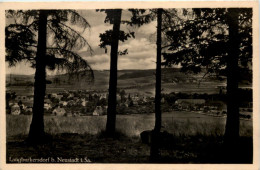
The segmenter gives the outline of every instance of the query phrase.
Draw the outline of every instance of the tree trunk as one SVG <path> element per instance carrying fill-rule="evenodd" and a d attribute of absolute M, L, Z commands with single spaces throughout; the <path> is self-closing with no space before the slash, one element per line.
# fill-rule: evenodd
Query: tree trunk
<path fill-rule="evenodd" d="M 154 129 L 152 133 L 152 139 L 150 153 L 151 159 L 152 161 L 156 161 L 159 157 L 159 138 L 161 126 L 161 35 L 162 15 L 162 9 L 158 9 L 157 12 L 157 53 L 156 72 L 156 80 L 155 99 L 155 125 Z"/>
<path fill-rule="evenodd" d="M 46 64 L 45 60 L 46 50 L 46 44 L 47 22 L 47 11 L 41 10 L 40 9 L 39 16 L 39 22 L 38 37 L 38 41 L 36 57 L 36 70 L 35 74 L 34 93 L 33 114 L 32 121 L 30 126 L 29 137 L 29 142 L 36 144 L 43 142 L 44 142 L 45 133 L 44 132 L 44 122 L 43 118 L 44 114 L 44 100 L 46 88 Z"/>
<path fill-rule="evenodd" d="M 233 8 L 229 8 L 231 9 L 228 9 L 228 15 L 229 37 L 229 48 L 227 62 L 227 114 L 227 118 L 225 132 L 225 144 L 227 147 L 229 151 L 227 152 L 231 152 L 233 153 L 236 149 L 235 144 L 238 143 L 239 135 L 239 102 L 238 97 L 239 99 L 238 90 L 238 63 L 239 49 L 238 28 L 238 16 L 239 12 L 238 9 Z"/>
<path fill-rule="evenodd" d="M 109 137 L 113 137 L 115 133 L 116 121 L 116 107 L 117 101 L 116 101 L 117 81 L 117 71 L 118 51 L 119 36 L 120 28 L 121 16 L 122 10 L 120 9 L 115 9 L 114 12 L 114 17 L 113 30 L 112 37 L 111 52 L 110 56 L 111 56 L 110 66 L 110 70 L 109 89 L 108 104 L 107 115 L 106 134 Z"/>
<path fill-rule="evenodd" d="M 159 132 L 160 132 L 161 126 L 161 34 L 162 16 L 162 9 L 158 9 L 157 16 L 157 53 L 156 71 L 156 81 L 155 98 L 155 124 L 154 131 Z"/>

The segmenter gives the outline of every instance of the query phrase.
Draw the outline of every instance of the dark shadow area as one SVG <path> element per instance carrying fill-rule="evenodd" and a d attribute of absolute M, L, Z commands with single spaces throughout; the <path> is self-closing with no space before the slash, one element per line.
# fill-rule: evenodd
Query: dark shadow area
<path fill-rule="evenodd" d="M 19 136 L 7 138 L 7 163 L 18 163 L 19 159 L 24 163 L 195 163 L 208 163 L 212 164 L 217 163 L 224 163 L 252 164 L 253 155 L 253 146 L 252 137 L 241 137 L 232 153 L 226 151 L 229 151 L 223 145 L 223 136 L 204 136 L 200 135 L 192 136 L 174 136 L 168 133 L 165 138 L 161 138 L 160 143 L 160 157 L 152 162 L 150 162 L 150 148 L 149 144 L 144 144 L 139 137 L 134 137 L 130 138 L 118 133 L 117 138 L 107 138 L 101 133 L 97 135 L 92 135 L 86 134 L 84 135 L 64 133 L 64 134 L 53 135 L 52 140 L 48 143 L 36 146 L 32 146 L 25 142 L 24 142 L 27 136 Z"/>

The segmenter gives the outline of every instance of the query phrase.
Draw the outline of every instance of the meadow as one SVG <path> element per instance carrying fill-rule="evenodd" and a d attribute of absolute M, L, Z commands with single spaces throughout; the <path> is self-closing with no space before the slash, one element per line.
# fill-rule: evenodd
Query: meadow
<path fill-rule="evenodd" d="M 105 129 L 106 120 L 106 116 L 86 116 L 70 117 L 46 116 L 44 117 L 46 133 L 50 136 L 51 142 L 41 146 L 31 146 L 26 143 L 26 139 L 28 134 L 31 121 L 31 116 L 27 115 L 21 115 L 17 116 L 11 115 L 7 115 L 6 120 L 7 147 L 6 162 L 13 163 L 10 158 L 47 158 L 52 157 L 56 162 L 58 157 L 67 158 L 76 158 L 89 159 L 91 163 L 154 163 L 149 160 L 150 152 L 150 146 L 143 143 L 140 138 L 140 133 L 145 130 L 151 130 L 154 126 L 154 114 L 136 114 L 134 115 L 117 115 L 117 124 L 116 122 L 117 135 L 115 139 L 108 138 L 104 137 L 103 133 Z M 178 112 L 165 113 L 162 114 L 162 130 L 169 132 L 171 136 L 170 140 L 160 149 L 161 160 L 156 161 L 162 163 L 252 163 L 252 120 L 240 120 L 240 130 L 241 140 L 238 142 L 239 150 L 235 153 L 236 157 L 229 157 L 223 145 L 223 137 L 225 126 L 225 117 L 215 117 L 193 112 Z"/>
<path fill-rule="evenodd" d="M 162 130 L 168 131 L 168 132 L 177 136 L 183 135 L 188 136 L 194 136 L 199 134 L 205 136 L 222 136 L 224 133 L 226 118 L 224 117 L 215 117 L 207 115 L 201 113 L 180 111 L 173 111 L 175 112 L 162 113 Z M 78 116 L 74 117 L 56 116 L 44 116 L 45 124 L 45 131 L 50 134 L 72 133 L 83 134 L 88 134 L 95 135 L 105 130 L 106 116 Z M 142 131 L 147 130 L 153 129 L 155 120 L 154 114 L 135 114 L 133 115 L 117 115 L 116 127 L 118 131 L 130 137 L 138 137 Z M 6 116 L 7 121 L 6 127 L 7 137 L 11 136 L 22 135 L 27 135 L 29 131 L 29 127 L 31 122 L 31 115 L 21 115 L 17 116 L 11 115 Z M 244 120 L 240 119 L 240 136 L 252 136 L 252 120 Z"/>

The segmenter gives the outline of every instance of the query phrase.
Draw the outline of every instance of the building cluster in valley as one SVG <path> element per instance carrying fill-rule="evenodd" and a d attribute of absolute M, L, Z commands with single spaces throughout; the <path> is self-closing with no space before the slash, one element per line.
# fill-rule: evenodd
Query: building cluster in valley
<path fill-rule="evenodd" d="M 90 115 L 96 115 L 94 116 L 103 115 L 107 115 L 107 107 L 108 93 L 104 91 L 98 91 L 76 90 L 72 90 L 68 91 L 64 90 L 64 91 L 57 93 L 50 93 L 45 95 L 44 104 L 45 115 L 67 116 Z M 23 114 L 28 115 L 32 114 L 33 102 L 33 95 L 18 95 L 14 92 L 8 91 L 6 94 L 6 103 L 7 113 L 14 115 L 18 115 Z M 128 107 L 135 106 L 146 103 L 153 100 L 144 96 L 140 96 L 137 94 L 127 94 L 123 91 L 119 91 L 117 94 L 117 100 L 118 106 Z"/>
<path fill-rule="evenodd" d="M 73 116 L 94 115 L 92 116 L 107 115 L 107 105 L 108 95 L 107 91 L 100 91 L 92 90 L 94 91 L 82 90 L 71 90 L 67 91 L 65 90 L 58 93 L 50 93 L 46 94 L 44 101 L 44 105 L 45 115 L 66 116 Z M 180 111 L 196 111 L 214 115 L 218 116 L 222 116 L 226 114 L 227 108 L 226 103 L 222 101 L 218 100 L 194 99 L 187 99 L 179 98 L 170 101 L 163 97 L 161 101 L 162 105 L 162 111 L 167 112 L 175 110 Z M 117 92 L 117 110 L 118 114 L 133 114 L 154 113 L 154 97 L 148 97 L 143 95 L 127 93 L 123 90 Z M 28 115 L 32 114 L 33 102 L 34 99 L 32 94 L 24 95 L 19 95 L 14 92 L 7 91 L 6 96 L 6 109 L 8 114 L 17 115 L 23 114 Z M 248 113 L 246 114 L 241 114 L 241 117 L 246 118 L 251 118 L 252 106 L 252 102 L 248 102 L 246 106 L 241 107 L 240 112 L 243 113 Z"/>

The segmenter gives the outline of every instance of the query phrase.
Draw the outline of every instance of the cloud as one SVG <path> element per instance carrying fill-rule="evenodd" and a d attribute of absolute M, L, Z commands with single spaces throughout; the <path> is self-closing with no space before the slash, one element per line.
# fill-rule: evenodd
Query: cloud
<path fill-rule="evenodd" d="M 156 52 L 156 45 L 152 43 L 145 38 L 140 38 L 142 39 L 133 39 L 131 40 L 127 43 L 121 44 L 119 48 L 121 50 L 128 49 L 128 53 L 127 55 L 119 56 L 119 62 L 118 60 L 119 65 L 118 68 L 121 69 L 151 69 L 155 68 Z"/>
<path fill-rule="evenodd" d="M 31 68 L 29 63 L 25 62 L 21 62 L 16 64 L 16 65 L 17 66 L 9 67 L 7 62 L 5 62 L 5 68 L 6 74 L 21 74 L 30 75 L 35 73 L 35 69 Z"/>
<path fill-rule="evenodd" d="M 107 30 L 112 29 L 112 25 L 104 24 L 102 25 L 95 26 L 90 28 L 92 29 L 84 30 L 86 31 L 82 34 L 85 39 L 86 39 L 88 43 L 94 51 L 94 52 L 100 48 L 99 46 L 100 42 L 100 38 L 99 37 L 100 33 L 104 33 Z M 83 48 L 79 50 L 78 49 L 78 53 L 80 53 L 86 51 L 86 47 L 84 48 Z"/>
<path fill-rule="evenodd" d="M 124 69 L 154 69 L 155 67 L 156 53 L 156 45 L 150 42 L 145 38 L 141 38 L 139 39 L 132 39 L 123 43 L 121 43 L 119 49 L 121 50 L 128 49 L 128 53 L 129 54 L 125 55 L 118 56 L 118 68 L 119 70 Z M 108 53 L 104 54 L 95 54 L 92 56 L 83 57 L 86 59 L 93 69 L 100 69 L 102 70 L 106 69 L 110 69 L 110 50 L 108 50 Z"/>
<path fill-rule="evenodd" d="M 112 29 L 112 25 L 108 24 L 103 24 L 101 25 L 100 25 L 92 27 L 90 31 L 86 34 L 86 38 L 90 45 L 93 49 L 100 48 L 99 46 L 100 42 L 100 38 L 99 37 L 100 33 L 104 33 L 107 30 Z"/>
<path fill-rule="evenodd" d="M 156 29 L 157 25 L 156 21 L 153 21 L 147 24 L 142 25 L 137 31 L 139 33 L 149 35 L 156 33 Z"/>
<path fill-rule="evenodd" d="M 147 38 L 142 38 L 138 39 L 130 39 L 129 41 L 122 43 L 120 43 L 119 49 L 128 49 L 128 51 L 139 51 L 150 50 L 154 48 L 155 47 L 156 47 L 154 43 L 150 42 Z"/>
<path fill-rule="evenodd" d="M 128 69 L 142 69 L 140 70 L 147 69 L 153 69 L 155 68 L 155 64 L 150 58 L 146 59 L 140 58 L 138 61 L 135 61 L 128 58 L 127 59 L 121 58 L 119 58 L 119 63 L 118 68 L 119 70 Z M 136 62 L 137 62 L 139 63 L 137 64 Z"/>
<path fill-rule="evenodd" d="M 104 54 L 100 55 L 95 55 L 86 57 L 82 57 L 86 60 L 87 60 L 87 61 L 92 68 L 93 69 L 99 69 L 97 70 L 101 69 L 101 70 L 105 69 L 109 69 L 110 61 L 110 55 L 108 54 Z"/>

